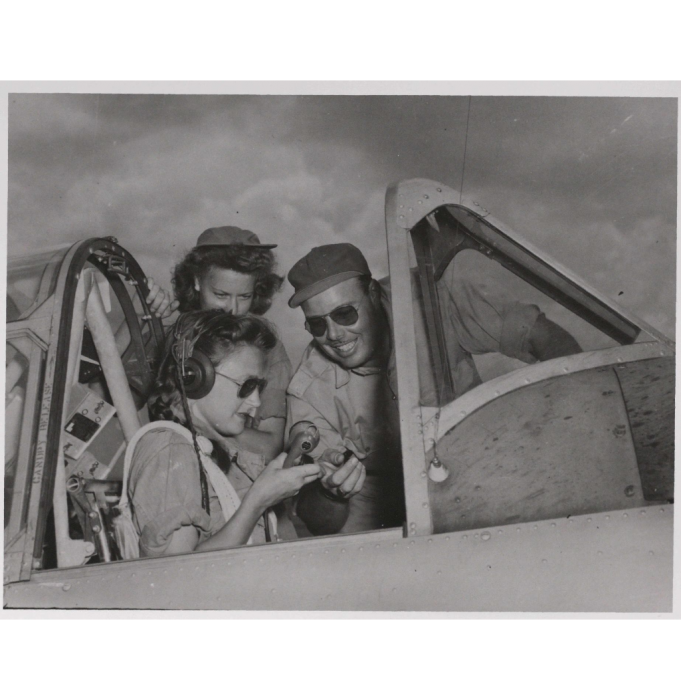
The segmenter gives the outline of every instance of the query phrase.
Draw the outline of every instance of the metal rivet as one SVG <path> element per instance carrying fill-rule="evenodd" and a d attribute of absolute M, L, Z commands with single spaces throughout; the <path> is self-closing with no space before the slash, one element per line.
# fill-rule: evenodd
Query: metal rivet
<path fill-rule="evenodd" d="M 437 572 L 438 575 L 441 575 L 442 573 L 441 569 L 440 571 L 439 569 Z"/>
<path fill-rule="evenodd" d="M 461 502 L 461 498 L 459 497 L 455 497 L 454 501 L 455 503 L 459 503 Z"/>
<path fill-rule="evenodd" d="M 627 497 L 632 497 L 635 493 L 635 488 L 633 485 L 629 485 L 625 488 L 624 492 Z"/>
<path fill-rule="evenodd" d="M 431 544 L 433 542 L 432 538 L 430 538 L 427 540 L 428 544 Z"/>
<path fill-rule="evenodd" d="M 588 523 L 592 522 L 592 518 L 590 516 L 588 519 L 587 517 L 587 522 L 590 522 Z"/>
<path fill-rule="evenodd" d="M 462 537 L 462 539 L 468 539 L 468 535 L 464 534 Z"/>
<path fill-rule="evenodd" d="M 428 504 L 429 503 L 425 502 L 422 504 L 422 508 L 426 509 L 427 507 L 428 509 Z"/>
<path fill-rule="evenodd" d="M 359 551 L 363 551 L 364 547 L 363 549 L 363 546 L 360 546 L 359 549 Z"/>
<path fill-rule="evenodd" d="M 646 512 L 645 510 L 641 510 L 640 513 L 640 515 L 644 516 L 645 514 L 646 516 Z"/>
<path fill-rule="evenodd" d="M 450 537 L 448 536 L 446 536 L 445 539 L 446 541 L 450 541 Z"/>
<path fill-rule="evenodd" d="M 423 197 L 425 199 L 429 199 L 429 195 L 428 194 L 424 194 Z"/>
<path fill-rule="evenodd" d="M 440 187 L 436 188 L 438 192 L 442 192 L 442 188 L 438 188 Z"/>
<path fill-rule="evenodd" d="M 649 555 L 653 556 L 654 555 L 654 551 L 650 550 L 649 553 Z"/>
<path fill-rule="evenodd" d="M 552 522 L 551 525 L 551 527 L 556 527 L 556 523 L 554 522 Z"/>
<path fill-rule="evenodd" d="M 547 564 L 547 559 L 542 559 L 541 562 L 542 560 L 542 564 Z"/>
<path fill-rule="evenodd" d="M 69 591 L 71 587 L 71 584 L 67 583 L 63 585 L 62 588 L 63 591 Z"/>
<path fill-rule="evenodd" d="M 606 520 L 609 520 L 610 518 L 609 514 L 608 516 L 607 514 L 605 517 Z"/>
<path fill-rule="evenodd" d="M 627 518 L 628 516 L 627 512 L 626 514 L 625 512 L 623 515 L 623 518 Z"/>
<path fill-rule="evenodd" d="M 418 200 L 418 204 L 423 204 L 423 201 L 422 200 Z"/>
<path fill-rule="evenodd" d="M 487 541 L 492 538 L 490 533 L 486 531 L 481 534 L 481 539 L 485 541 Z"/>
<path fill-rule="evenodd" d="M 597 554 L 599 555 L 603 555 L 603 552 L 600 550 L 598 550 Z"/>

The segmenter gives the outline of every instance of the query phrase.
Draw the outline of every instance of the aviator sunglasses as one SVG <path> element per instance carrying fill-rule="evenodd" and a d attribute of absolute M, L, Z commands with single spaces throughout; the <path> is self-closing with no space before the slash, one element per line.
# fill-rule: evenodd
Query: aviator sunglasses
<path fill-rule="evenodd" d="M 267 384 L 267 379 L 254 377 L 248 378 L 244 382 L 240 382 L 222 373 L 216 371 L 215 374 L 227 379 L 235 384 L 239 387 L 237 394 L 239 398 L 244 399 L 250 396 L 258 389 L 261 395 Z"/>
<path fill-rule="evenodd" d="M 307 317 L 305 323 L 305 327 L 314 337 L 321 337 L 327 332 L 327 325 L 326 318 L 329 317 L 337 324 L 343 326 L 350 326 L 355 324 L 358 320 L 358 308 L 351 305 L 343 305 L 324 315 L 318 316 Z"/>

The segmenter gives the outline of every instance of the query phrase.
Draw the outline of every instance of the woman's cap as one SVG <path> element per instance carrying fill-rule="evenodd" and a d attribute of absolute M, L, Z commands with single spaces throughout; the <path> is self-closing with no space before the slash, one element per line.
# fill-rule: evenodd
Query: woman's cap
<path fill-rule="evenodd" d="M 248 230 L 244 230 L 234 226 L 222 226 L 209 228 L 202 233 L 197 240 L 196 247 L 240 245 L 269 249 L 277 247 L 277 244 L 262 244 L 256 234 Z"/>
<path fill-rule="evenodd" d="M 346 280 L 371 274 L 365 257 L 357 247 L 349 243 L 341 243 L 315 247 L 292 267 L 287 278 L 296 291 L 287 304 L 292 308 L 297 307 L 308 299 Z"/>

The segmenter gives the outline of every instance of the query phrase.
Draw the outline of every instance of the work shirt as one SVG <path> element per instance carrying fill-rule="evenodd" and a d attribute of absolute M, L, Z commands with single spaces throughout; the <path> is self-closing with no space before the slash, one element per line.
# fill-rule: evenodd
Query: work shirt
<path fill-rule="evenodd" d="M 198 460 L 192 443 L 174 431 L 162 427 L 143 435 L 134 451 L 129 480 L 128 490 L 135 524 L 140 535 L 140 551 L 143 556 L 159 556 L 165 553 L 174 532 L 184 526 L 194 526 L 199 534 L 199 544 L 218 532 L 226 523 L 218 497 L 209 478 L 207 482 L 209 498 L 210 516 L 202 507 Z M 263 456 L 240 449 L 227 437 L 219 443 L 226 459 L 220 460 L 220 465 L 239 497 L 243 499 L 255 480 L 266 466 Z M 276 512 L 279 519 L 279 534 L 282 539 L 295 539 L 295 532 L 283 508 L 279 507 Z M 265 543 L 264 523 L 260 517 L 252 534 L 253 543 Z"/>
<path fill-rule="evenodd" d="M 394 348 L 385 369 L 361 368 L 348 370 L 326 357 L 313 340 L 303 353 L 301 362 L 288 387 L 288 411 L 287 430 L 298 421 L 311 421 L 320 430 L 320 443 L 311 454 L 318 458 L 327 447 L 339 450 L 351 449 L 366 466 L 368 475 L 401 477 L 400 425 L 396 399 L 397 389 Z M 454 260 L 436 283 L 452 381 L 457 397 L 481 383 L 472 355 L 478 353 L 497 352 L 528 362 L 537 361 L 529 352 L 530 332 L 541 312 L 536 306 L 504 299 L 478 271 L 457 266 Z M 419 286 L 413 275 L 414 321 L 422 405 L 437 405 L 435 380 L 432 374 Z M 389 280 L 381 280 L 381 300 L 392 332 L 393 327 Z"/>
<path fill-rule="evenodd" d="M 274 417 L 281 418 L 286 418 L 286 391 L 293 374 L 291 363 L 281 340 L 277 339 L 276 345 L 267 355 L 267 368 L 265 376 L 268 384 L 260 395 L 261 404 L 258 410 L 258 416 L 263 420 Z"/>

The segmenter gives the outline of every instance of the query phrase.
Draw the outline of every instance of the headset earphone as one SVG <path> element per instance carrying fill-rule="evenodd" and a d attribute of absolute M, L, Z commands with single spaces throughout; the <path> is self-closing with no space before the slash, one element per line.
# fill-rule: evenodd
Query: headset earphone
<path fill-rule="evenodd" d="M 196 312 L 189 312 L 179 317 L 175 325 L 174 334 L 174 342 L 172 348 L 172 354 L 177 364 L 184 389 L 187 398 L 195 400 L 200 399 L 208 395 L 214 386 L 215 378 L 215 369 L 209 357 L 194 347 L 201 336 L 210 331 L 215 324 L 221 320 L 221 315 L 215 315 L 203 322 L 195 322 Z"/>

